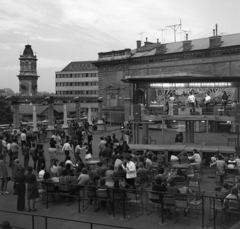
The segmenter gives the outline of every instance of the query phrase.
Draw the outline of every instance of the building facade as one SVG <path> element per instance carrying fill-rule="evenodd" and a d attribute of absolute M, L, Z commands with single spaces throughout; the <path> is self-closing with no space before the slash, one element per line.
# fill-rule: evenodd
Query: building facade
<path fill-rule="evenodd" d="M 239 86 L 235 84 L 240 80 L 240 34 L 233 34 L 221 36 L 215 35 L 211 37 L 193 40 L 188 40 L 179 42 L 164 44 L 157 42 L 146 41 L 142 47 L 141 41 L 137 41 L 137 47 L 132 50 L 128 49 L 103 53 L 99 53 L 98 61 L 93 64 L 98 67 L 99 75 L 99 95 L 103 97 L 103 109 L 113 105 L 108 102 L 111 89 L 113 87 L 115 95 L 119 96 L 119 104 L 123 104 L 123 108 L 125 116 L 124 120 L 133 120 L 134 113 L 133 108 L 135 104 L 141 105 L 141 109 L 147 112 L 141 112 L 141 120 L 146 121 L 153 118 L 157 121 L 161 120 L 162 116 L 151 112 L 149 108 L 153 99 L 158 107 L 163 106 L 171 93 L 174 95 L 177 101 L 174 109 L 175 115 L 179 115 L 184 109 L 182 108 L 190 91 L 194 91 L 199 107 L 201 108 L 206 91 L 211 94 L 213 106 L 218 105 L 224 90 L 228 95 L 228 103 L 229 105 L 235 100 L 239 101 Z M 209 117 L 214 123 L 215 117 Z M 230 120 L 228 116 L 225 120 Z M 233 122 L 235 117 L 232 117 Z"/>
<path fill-rule="evenodd" d="M 37 84 L 38 79 L 37 70 L 37 59 L 36 55 L 34 55 L 31 45 L 26 45 L 23 53 L 24 54 L 20 55 L 19 61 L 20 59 L 20 72 L 18 76 L 17 76 L 19 80 L 19 92 L 21 96 L 33 96 L 37 94 L 38 85 Z"/>
<path fill-rule="evenodd" d="M 94 97 L 98 97 L 98 71 L 96 67 L 91 63 L 94 61 L 80 61 L 76 62 L 72 62 L 66 66 L 63 70 L 55 73 L 55 87 L 56 95 L 66 95 L 77 96 L 81 97 L 81 95 L 85 95 Z M 93 116 L 97 116 L 98 108 L 97 101 L 89 103 L 88 101 L 84 101 L 81 105 L 81 110 L 87 114 L 88 110 L 91 105 L 91 111 Z"/>

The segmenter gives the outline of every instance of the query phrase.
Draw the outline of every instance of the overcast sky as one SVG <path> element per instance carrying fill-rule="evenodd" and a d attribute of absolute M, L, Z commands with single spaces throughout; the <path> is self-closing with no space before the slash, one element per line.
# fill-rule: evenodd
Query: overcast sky
<path fill-rule="evenodd" d="M 141 32 L 143 42 L 148 36 L 148 41 L 156 42 L 157 38 L 162 42 L 168 43 L 173 42 L 173 31 L 169 28 L 163 32 L 163 38 L 160 30 L 165 28 L 169 25 L 178 24 L 182 19 L 182 30 L 192 31 L 188 39 L 193 39 L 212 36 L 212 32 L 217 22 L 220 35 L 225 34 L 240 33 L 240 13 L 239 15 L 240 4 L 240 0 L 0 0 L 0 88 L 10 88 L 18 93 L 18 78 L 16 77 L 19 73 L 19 56 L 28 42 L 32 46 L 33 51 L 37 53 L 38 63 L 37 71 L 40 78 L 38 79 L 39 91 L 44 91 L 55 92 L 55 71 L 60 71 L 71 61 L 97 60 L 97 52 L 102 52 L 128 48 L 135 49 L 136 45 L 136 41 L 141 39 Z M 184 33 L 177 33 L 177 41 L 184 40 Z"/>

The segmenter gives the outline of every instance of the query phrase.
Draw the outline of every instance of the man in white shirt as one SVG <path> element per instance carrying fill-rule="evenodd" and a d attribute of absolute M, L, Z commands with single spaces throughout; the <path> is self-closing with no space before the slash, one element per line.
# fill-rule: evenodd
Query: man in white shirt
<path fill-rule="evenodd" d="M 70 144 L 70 140 L 67 140 L 65 144 L 63 146 L 62 150 L 62 154 L 65 154 L 65 161 L 67 161 L 67 159 L 70 155 L 70 153 L 73 153 L 73 150 Z"/>
<path fill-rule="evenodd" d="M 21 136 L 21 150 L 23 154 L 23 146 L 26 142 L 26 130 L 22 130 L 24 131 L 22 132 L 20 138 Z"/>
<path fill-rule="evenodd" d="M 123 168 L 126 172 L 126 183 L 130 186 L 132 187 L 130 188 L 135 188 L 135 183 L 134 181 L 137 176 L 136 169 L 136 165 L 135 167 L 134 161 L 133 163 L 130 159 L 130 156 L 126 156 L 126 165 L 125 167 L 123 163 L 122 166 Z"/>
<path fill-rule="evenodd" d="M 188 158 L 191 160 L 195 160 L 195 162 L 191 163 L 190 164 L 190 165 L 194 165 L 200 168 L 201 163 L 202 161 L 201 157 L 195 148 L 193 151 L 193 156 Z"/>
<path fill-rule="evenodd" d="M 100 149 L 99 153 L 99 157 L 101 160 L 103 149 L 104 151 L 105 147 L 106 142 L 104 138 L 102 137 L 100 137 L 100 141 L 98 145 L 99 149 Z"/>
<path fill-rule="evenodd" d="M 195 97 L 192 91 L 189 93 L 188 101 L 190 109 L 190 114 L 193 115 L 195 114 Z"/>

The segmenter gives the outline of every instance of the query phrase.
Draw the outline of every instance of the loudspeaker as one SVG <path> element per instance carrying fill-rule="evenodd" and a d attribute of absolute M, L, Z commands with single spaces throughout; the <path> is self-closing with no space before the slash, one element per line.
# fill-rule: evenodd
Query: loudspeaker
<path fill-rule="evenodd" d="M 134 121 L 141 121 L 141 106 L 138 104 L 134 104 L 133 107 L 133 113 Z"/>
<path fill-rule="evenodd" d="M 238 104 L 236 105 L 235 114 L 235 123 L 240 123 L 240 104 Z"/>

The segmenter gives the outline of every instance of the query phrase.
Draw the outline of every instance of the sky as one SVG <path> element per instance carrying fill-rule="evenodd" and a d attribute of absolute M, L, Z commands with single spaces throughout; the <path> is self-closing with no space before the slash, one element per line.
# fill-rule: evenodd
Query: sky
<path fill-rule="evenodd" d="M 240 0 L 126 0 L 8 0 L 0 0 L 0 88 L 11 88 L 14 92 L 18 92 L 19 88 L 19 84 L 17 76 L 20 70 L 19 63 L 19 56 L 23 51 L 26 44 L 30 44 L 38 59 L 37 66 L 37 71 L 39 76 L 38 83 L 38 91 L 55 92 L 55 72 L 60 71 L 72 61 L 78 61 L 97 60 L 99 52 L 104 52 L 128 48 L 135 49 L 137 40 L 145 41 L 147 36 L 149 42 L 156 42 L 158 38 L 161 43 L 169 43 L 174 42 L 173 30 L 166 26 L 178 24 L 182 21 L 182 30 L 189 31 L 189 39 L 195 39 L 212 36 L 216 22 L 218 25 L 218 30 L 220 35 L 240 33 L 240 16 L 239 12 L 240 4 Z M 177 30 L 177 41 L 184 40 L 184 32 Z"/>

